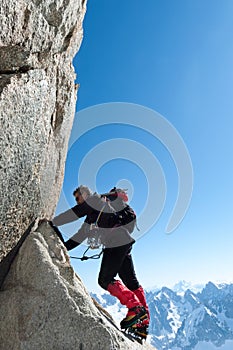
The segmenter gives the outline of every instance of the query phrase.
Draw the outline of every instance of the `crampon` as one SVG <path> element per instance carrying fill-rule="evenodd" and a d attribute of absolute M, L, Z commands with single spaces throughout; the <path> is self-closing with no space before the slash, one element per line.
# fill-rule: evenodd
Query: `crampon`
<path fill-rule="evenodd" d="M 143 344 L 143 340 L 145 341 L 147 337 L 148 333 L 149 321 L 148 319 L 144 319 L 142 320 L 138 320 L 138 322 L 134 324 L 125 330 L 125 333 L 137 341 L 141 344 Z"/>

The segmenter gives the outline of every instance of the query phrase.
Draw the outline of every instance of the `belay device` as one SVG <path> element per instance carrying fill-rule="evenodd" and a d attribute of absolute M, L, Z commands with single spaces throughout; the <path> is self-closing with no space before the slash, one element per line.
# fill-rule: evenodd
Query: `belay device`
<path fill-rule="evenodd" d="M 114 187 L 114 188 L 110 190 L 110 192 L 101 195 L 101 197 L 103 197 L 107 199 L 111 206 L 116 212 L 118 218 L 118 222 L 119 226 L 125 226 L 125 227 L 130 234 L 134 231 L 135 227 L 139 230 L 137 226 L 136 219 L 136 215 L 133 209 L 127 204 L 128 200 L 127 189 L 121 189 Z"/>

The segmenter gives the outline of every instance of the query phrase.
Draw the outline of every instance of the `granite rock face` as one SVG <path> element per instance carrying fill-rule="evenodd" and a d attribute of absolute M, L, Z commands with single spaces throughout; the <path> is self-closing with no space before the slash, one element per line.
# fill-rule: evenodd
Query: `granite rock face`
<path fill-rule="evenodd" d="M 76 97 L 75 77 L 72 60 L 81 43 L 83 33 L 82 24 L 86 8 L 86 0 L 1 0 L 0 11 L 0 151 L 0 191 L 1 195 L 0 212 L 0 261 L 16 243 L 29 224 L 35 217 L 44 216 L 49 218 L 53 215 L 61 189 L 69 136 L 75 111 Z"/>
<path fill-rule="evenodd" d="M 139 350 L 143 347 L 135 341 L 129 340 L 100 309 L 96 305 L 86 290 L 81 280 L 74 272 L 70 264 L 66 249 L 48 223 L 42 223 L 39 227 L 35 225 L 21 247 L 13 262 L 0 292 L 0 350 L 10 349 L 15 350 L 70 350 L 74 349 L 91 350 L 124 350 L 128 349 Z M 148 344 L 144 344 L 143 348 L 148 350 L 153 348 Z"/>

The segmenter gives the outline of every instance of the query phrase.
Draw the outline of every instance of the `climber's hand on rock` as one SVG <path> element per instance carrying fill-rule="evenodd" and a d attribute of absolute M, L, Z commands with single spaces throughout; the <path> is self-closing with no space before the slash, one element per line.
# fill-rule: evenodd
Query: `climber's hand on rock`
<path fill-rule="evenodd" d="M 42 219 L 40 219 L 38 223 L 38 227 L 39 226 L 44 223 L 50 223 L 50 221 L 48 219 L 44 218 Z"/>

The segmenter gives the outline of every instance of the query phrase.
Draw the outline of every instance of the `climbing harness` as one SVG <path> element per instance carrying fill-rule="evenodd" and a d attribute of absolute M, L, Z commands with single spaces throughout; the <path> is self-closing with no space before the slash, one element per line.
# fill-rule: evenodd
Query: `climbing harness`
<path fill-rule="evenodd" d="M 104 205 L 99 213 L 99 214 L 95 222 L 96 223 L 90 224 L 90 236 L 89 236 L 87 241 L 88 247 L 83 254 L 83 256 L 81 257 L 76 257 L 70 256 L 70 258 L 77 259 L 84 261 L 90 259 L 99 259 L 103 252 L 103 248 L 99 254 L 95 254 L 91 256 L 87 256 L 85 255 L 89 249 L 99 249 L 102 244 L 101 241 L 101 236 L 98 224 L 98 222 L 103 212 L 106 205 L 105 203 Z"/>

